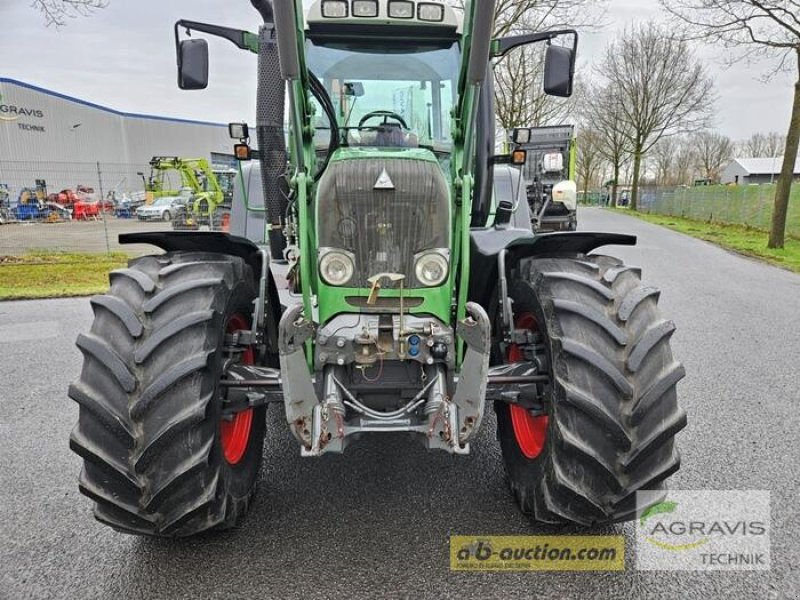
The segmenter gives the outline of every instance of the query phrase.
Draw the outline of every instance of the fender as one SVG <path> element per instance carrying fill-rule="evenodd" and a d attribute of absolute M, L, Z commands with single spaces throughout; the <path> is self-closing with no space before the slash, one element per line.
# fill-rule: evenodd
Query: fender
<path fill-rule="evenodd" d="M 148 232 L 119 234 L 119 244 L 149 244 L 168 252 L 180 251 L 193 252 L 211 252 L 241 257 L 253 269 L 255 289 L 260 289 L 259 275 L 262 271 L 262 256 L 260 248 L 249 239 L 220 232 L 167 231 L 169 232 Z M 273 274 L 267 269 L 266 293 L 265 304 L 267 308 L 265 319 L 266 328 L 265 337 L 269 353 L 277 357 L 277 325 L 283 312 Z"/>
<path fill-rule="evenodd" d="M 517 268 L 523 259 L 541 256 L 586 254 L 597 248 L 607 245 L 620 245 L 631 246 L 636 245 L 637 240 L 636 236 L 623 234 L 587 232 L 562 232 L 536 235 L 526 229 L 492 227 L 471 230 L 471 270 L 469 299 L 482 305 L 490 314 L 494 314 L 494 309 L 490 306 L 498 277 L 498 255 L 504 249 L 508 251 L 506 262 L 508 271 Z"/>

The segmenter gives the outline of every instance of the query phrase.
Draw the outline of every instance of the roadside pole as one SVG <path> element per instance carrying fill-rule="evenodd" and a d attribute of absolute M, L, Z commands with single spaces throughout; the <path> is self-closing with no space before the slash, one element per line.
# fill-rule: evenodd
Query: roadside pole
<path fill-rule="evenodd" d="M 107 251 L 107 254 L 111 255 L 109 237 L 106 218 L 105 215 L 105 200 L 100 162 L 96 162 L 98 178 L 100 199 L 99 202 L 101 218 L 103 222 L 105 239 Z"/>

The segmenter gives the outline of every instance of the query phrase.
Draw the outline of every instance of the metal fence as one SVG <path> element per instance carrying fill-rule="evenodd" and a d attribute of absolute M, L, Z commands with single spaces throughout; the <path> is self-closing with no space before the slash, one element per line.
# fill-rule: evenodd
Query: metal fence
<path fill-rule="evenodd" d="M 641 189 L 639 210 L 650 213 L 684 217 L 701 221 L 743 225 L 768 232 L 771 224 L 776 185 L 763 185 L 733 186 L 710 186 L 663 188 L 646 187 Z M 792 190 L 787 221 L 787 235 L 800 239 L 800 185 L 796 184 Z"/>
<path fill-rule="evenodd" d="M 149 200 L 145 191 L 145 180 L 150 174 L 149 164 L 53 162 L 28 162 L 0 161 L 0 255 L 22 255 L 32 251 L 106 252 L 123 251 L 134 254 L 145 251 L 146 247 L 119 246 L 117 240 L 120 233 L 173 229 L 170 221 L 141 221 L 137 218 L 135 208 Z M 181 189 L 178 173 L 169 173 L 166 182 L 170 189 Z"/>

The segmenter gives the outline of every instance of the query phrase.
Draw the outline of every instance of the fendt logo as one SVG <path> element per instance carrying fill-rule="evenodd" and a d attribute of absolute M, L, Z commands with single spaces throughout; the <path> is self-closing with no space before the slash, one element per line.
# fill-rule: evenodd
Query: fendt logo
<path fill-rule="evenodd" d="M 44 118 L 44 113 L 42 110 L 19 107 L 3 103 L 3 97 L 0 93 L 0 121 L 10 122 L 15 121 L 20 117 L 24 116 L 29 117 Z"/>

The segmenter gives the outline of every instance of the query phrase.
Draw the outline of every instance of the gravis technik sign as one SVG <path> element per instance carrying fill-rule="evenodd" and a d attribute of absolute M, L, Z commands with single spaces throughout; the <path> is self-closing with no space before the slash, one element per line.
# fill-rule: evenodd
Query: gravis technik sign
<path fill-rule="evenodd" d="M 12 122 L 16 121 L 21 117 L 33 117 L 39 119 L 44 119 L 44 112 L 39 109 L 30 108 L 7 104 L 3 102 L 2 94 L 0 94 L 0 121 L 7 122 Z M 45 132 L 44 126 L 33 125 L 26 123 L 18 123 L 18 128 L 30 131 Z"/>

